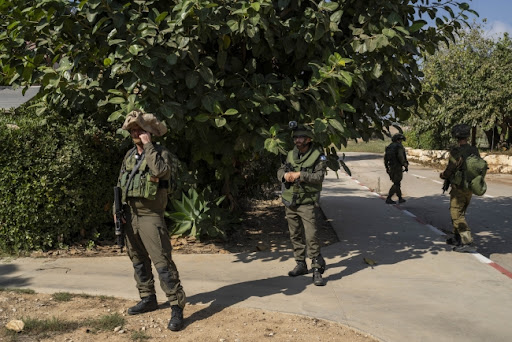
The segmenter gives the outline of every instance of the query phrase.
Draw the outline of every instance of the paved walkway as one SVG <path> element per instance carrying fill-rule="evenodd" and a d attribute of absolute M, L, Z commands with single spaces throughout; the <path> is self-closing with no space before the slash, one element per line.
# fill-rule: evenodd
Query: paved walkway
<path fill-rule="evenodd" d="M 512 337 L 512 279 L 486 264 L 477 255 L 453 253 L 436 230 L 421 223 L 395 206 L 384 205 L 383 200 L 344 175 L 337 179 L 331 172 L 326 179 L 321 201 L 322 208 L 340 238 L 340 242 L 322 249 L 329 267 L 324 275 L 327 281 L 326 287 L 317 287 L 312 284 L 310 275 L 291 279 L 286 274 L 295 265 L 290 253 L 254 253 L 230 255 L 174 255 L 189 302 L 195 304 L 217 304 L 221 307 L 232 306 L 256 308 L 305 315 L 340 322 L 368 333 L 383 341 L 396 342 L 427 341 L 478 341 L 509 342 Z M 138 299 L 133 279 L 131 265 L 127 257 L 105 258 L 22 259 L 4 260 L 0 265 L 0 287 L 24 287 L 47 293 L 62 291 L 116 296 L 131 299 Z M 378 263 L 373 267 L 364 262 L 365 257 Z M 162 292 L 158 292 L 159 300 L 165 298 Z"/>

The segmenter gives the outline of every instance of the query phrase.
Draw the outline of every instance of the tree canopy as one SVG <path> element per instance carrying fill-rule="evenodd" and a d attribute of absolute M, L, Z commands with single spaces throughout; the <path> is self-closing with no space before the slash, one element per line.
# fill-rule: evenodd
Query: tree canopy
<path fill-rule="evenodd" d="M 478 127 L 487 132 L 490 139 L 489 143 L 494 145 L 498 144 L 499 136 L 495 137 L 496 141 L 492 143 L 493 131 L 502 124 L 506 131 L 506 123 L 511 121 L 512 103 L 510 96 L 512 89 L 512 42 L 507 33 L 500 37 L 486 37 L 483 27 L 475 24 L 471 30 L 461 32 L 455 43 L 441 48 L 433 55 L 426 57 L 423 69 L 425 76 L 422 82 L 424 90 L 432 92 L 439 101 L 431 101 L 424 112 L 419 112 L 424 119 L 420 122 L 424 130 L 435 130 L 442 140 L 449 141 L 449 131 L 445 127 L 450 127 L 458 123 L 466 123 L 473 127 Z"/>
<path fill-rule="evenodd" d="M 154 113 L 170 126 L 169 144 L 201 183 L 233 181 L 243 165 L 269 152 L 276 154 L 283 151 L 290 137 L 285 128 L 289 119 L 310 124 L 313 128 L 316 142 L 326 148 L 330 168 L 339 169 L 336 153 L 349 139 L 362 138 L 367 141 L 372 135 L 383 136 L 383 129 L 408 118 L 412 112 L 427 102 L 430 94 L 422 92 L 420 57 L 436 52 L 442 43 L 449 44 L 474 12 L 467 3 L 453 0 L 354 0 L 324 1 L 287 0 L 146 0 L 125 1 L 117 0 L 0 0 L 0 84 L 25 87 L 36 84 L 41 86 L 37 104 L 40 115 L 50 108 L 69 118 L 81 114 L 100 121 L 120 121 L 135 107 Z"/>

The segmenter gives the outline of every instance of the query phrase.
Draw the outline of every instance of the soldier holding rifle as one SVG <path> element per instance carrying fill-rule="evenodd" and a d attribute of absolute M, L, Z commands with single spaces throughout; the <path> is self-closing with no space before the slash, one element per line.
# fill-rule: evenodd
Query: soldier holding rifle
<path fill-rule="evenodd" d="M 283 186 L 282 200 L 285 205 L 285 213 L 288 224 L 296 265 L 294 269 L 287 274 L 292 277 L 307 274 L 308 270 L 306 262 L 306 254 L 311 260 L 311 267 L 313 271 L 313 283 L 318 286 L 325 285 L 322 275 L 326 266 L 325 261 L 320 253 L 320 247 L 317 235 L 316 212 L 326 168 L 326 158 L 321 149 L 313 145 L 312 141 L 313 135 L 311 130 L 304 126 L 300 126 L 293 120 L 289 125 L 293 132 L 293 140 L 295 147 L 288 153 L 286 161 L 277 172 L 277 177 Z"/>

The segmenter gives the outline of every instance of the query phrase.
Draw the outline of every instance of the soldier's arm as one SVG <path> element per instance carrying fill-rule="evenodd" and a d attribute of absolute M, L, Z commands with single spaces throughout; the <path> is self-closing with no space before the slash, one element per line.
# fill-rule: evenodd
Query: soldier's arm
<path fill-rule="evenodd" d="M 300 181 L 303 182 L 315 184 L 319 184 L 323 182 L 326 170 L 326 162 L 322 160 L 318 160 L 312 172 L 300 171 Z"/>
<path fill-rule="evenodd" d="M 408 162 L 406 156 L 406 152 L 404 147 L 400 145 L 397 152 L 398 154 L 398 158 L 400 165 L 406 167 L 408 166 Z"/>
<path fill-rule="evenodd" d="M 445 179 L 449 179 L 457 170 L 461 165 L 462 163 L 462 158 L 461 156 L 457 156 L 457 154 L 450 153 L 448 164 L 445 170 L 440 174 L 440 178 Z"/>
<path fill-rule="evenodd" d="M 170 173 L 170 161 L 171 159 L 169 153 L 165 150 L 158 152 L 155 148 L 152 142 L 147 142 L 149 143 L 144 144 L 144 151 L 147 164 L 151 172 L 152 176 L 165 179 Z"/>

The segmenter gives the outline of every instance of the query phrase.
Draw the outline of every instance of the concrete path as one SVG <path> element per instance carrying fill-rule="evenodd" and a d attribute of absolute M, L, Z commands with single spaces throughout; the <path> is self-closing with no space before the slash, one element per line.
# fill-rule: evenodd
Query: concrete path
<path fill-rule="evenodd" d="M 189 302 L 193 304 L 215 304 L 219 311 L 228 306 L 249 307 L 304 315 L 336 321 L 366 332 L 383 341 L 398 342 L 425 341 L 439 342 L 446 341 L 510 341 L 512 337 L 512 279 L 487 264 L 477 255 L 452 253 L 439 232 L 419 222 L 396 206 L 385 205 L 382 199 L 344 175 L 337 179 L 331 171 L 324 183 L 321 206 L 341 241 L 322 250 L 329 266 L 324 275 L 327 281 L 326 287 L 317 287 L 312 284 L 310 275 L 291 279 L 286 274 L 295 265 L 290 253 L 255 253 L 228 255 L 174 255 Z M 78 293 L 98 294 L 137 299 L 130 261 L 125 257 L 105 258 L 22 259 L 4 260 L 0 264 L 0 287 L 20 287 L 48 293 L 63 291 Z M 369 266 L 363 259 L 376 261 L 377 265 Z M 158 289 L 159 300 L 164 301 L 163 293 Z"/>
<path fill-rule="evenodd" d="M 12 87 L 0 86 L 0 109 L 9 109 L 17 107 L 22 104 L 26 102 L 36 95 L 39 90 L 39 86 L 35 86 L 29 87 L 23 96 L 23 89 L 19 88 L 15 90 L 12 89 Z"/>

